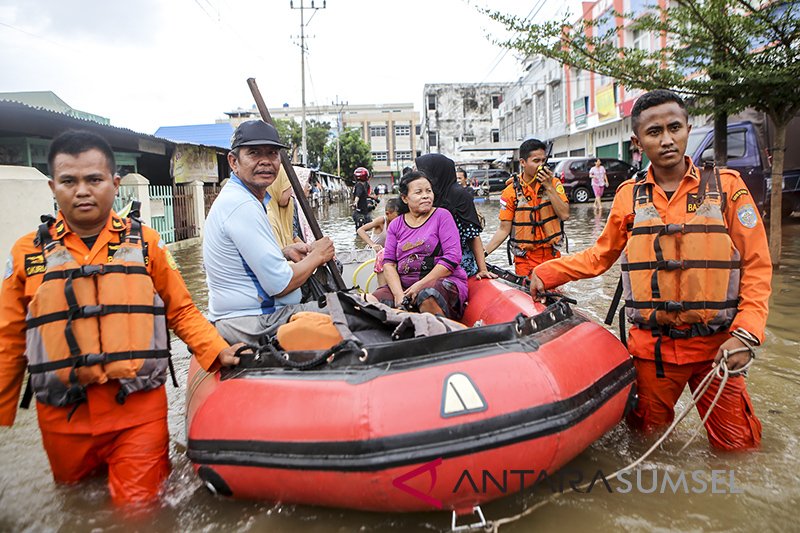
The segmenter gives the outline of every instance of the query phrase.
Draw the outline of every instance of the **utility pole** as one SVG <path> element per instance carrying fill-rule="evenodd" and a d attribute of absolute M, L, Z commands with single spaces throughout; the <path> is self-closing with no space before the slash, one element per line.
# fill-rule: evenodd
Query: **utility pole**
<path fill-rule="evenodd" d="M 337 176 L 341 177 L 340 150 L 340 138 L 342 131 L 342 113 L 343 107 L 347 105 L 347 101 L 343 102 L 339 101 L 337 94 L 336 101 L 331 104 L 338 107 L 337 116 Z"/>
<path fill-rule="evenodd" d="M 306 118 L 305 80 L 305 55 L 306 51 L 305 44 L 305 34 L 304 29 L 306 24 L 304 18 L 304 11 L 307 9 L 313 10 L 315 14 L 317 10 L 326 8 L 326 0 L 323 0 L 323 7 L 315 7 L 314 0 L 311 0 L 310 7 L 304 5 L 302 0 L 299 3 L 299 7 L 295 7 L 292 0 L 290 0 L 290 9 L 300 9 L 300 32 L 301 64 L 301 93 L 302 105 L 301 124 L 302 146 L 302 154 L 301 163 L 306 164 L 308 160 L 307 151 Z"/>

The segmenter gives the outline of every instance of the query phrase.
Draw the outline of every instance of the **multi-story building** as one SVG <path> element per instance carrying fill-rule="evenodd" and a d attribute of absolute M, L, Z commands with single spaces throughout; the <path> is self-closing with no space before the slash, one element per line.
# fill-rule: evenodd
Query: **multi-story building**
<path fill-rule="evenodd" d="M 518 146 L 523 140 L 533 137 L 543 140 L 559 140 L 554 147 L 554 155 L 566 155 L 570 148 L 570 141 L 564 111 L 565 89 L 563 66 L 556 61 L 539 56 L 526 58 L 524 65 L 525 74 L 505 91 L 503 101 L 500 107 L 500 137 L 505 143 Z"/>
<path fill-rule="evenodd" d="M 357 129 L 366 143 L 370 145 L 373 161 L 374 184 L 386 182 L 391 183 L 393 176 L 397 177 L 405 166 L 411 166 L 416 156 L 420 154 L 419 143 L 420 128 L 419 123 L 419 114 L 410 102 L 400 104 L 350 104 L 306 105 L 306 119 L 330 123 L 333 131 L 351 129 Z M 243 121 L 260 118 L 257 109 L 239 109 L 225 113 L 234 127 Z M 268 110 L 273 118 L 300 120 L 302 115 L 302 108 L 285 106 Z"/>
<path fill-rule="evenodd" d="M 503 150 L 492 150 L 494 144 L 500 144 L 500 106 L 503 100 L 503 95 L 510 83 L 460 83 L 458 84 L 425 84 L 423 92 L 422 150 L 426 153 L 440 153 L 449 157 L 457 162 L 463 162 L 474 156 L 464 154 L 470 149 L 480 145 L 487 149 L 482 159 L 491 159 L 504 156 Z"/>
<path fill-rule="evenodd" d="M 550 59 L 535 57 L 525 60 L 525 75 L 505 91 L 501 108 L 500 130 L 502 142 L 519 141 L 531 137 L 554 141 L 554 157 L 593 155 L 631 160 L 631 138 L 630 114 L 635 101 L 642 91 L 627 89 L 612 78 L 562 65 Z M 589 30 L 603 34 L 612 27 L 616 27 L 615 44 L 653 51 L 666 45 L 666 36 L 627 28 L 625 19 L 615 13 L 642 13 L 652 3 L 646 0 L 598 0 L 592 3 L 584 1 L 583 20 L 598 20 L 597 26 L 590 26 Z M 657 0 L 663 8 L 667 0 Z"/>

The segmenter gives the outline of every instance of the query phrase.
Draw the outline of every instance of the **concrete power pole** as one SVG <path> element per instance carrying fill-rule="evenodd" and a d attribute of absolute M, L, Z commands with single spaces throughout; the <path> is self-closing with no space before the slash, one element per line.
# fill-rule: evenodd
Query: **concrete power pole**
<path fill-rule="evenodd" d="M 342 111 L 347 102 L 342 102 L 338 100 L 338 96 L 337 94 L 336 101 L 331 103 L 338 108 L 337 115 L 337 176 L 341 177 L 340 150 L 340 137 L 342 133 Z"/>
<path fill-rule="evenodd" d="M 299 7 L 295 7 L 292 0 L 290 0 L 290 9 L 300 9 L 300 31 L 301 65 L 301 93 L 302 105 L 301 120 L 302 152 L 301 163 L 307 165 L 308 161 L 307 146 L 306 123 L 305 75 L 305 55 L 306 51 L 305 44 L 305 34 L 304 29 L 306 24 L 304 18 L 304 11 L 308 9 L 312 10 L 316 13 L 317 10 L 326 8 L 326 0 L 323 0 L 323 7 L 315 7 L 314 0 L 311 0 L 310 7 L 304 5 L 302 0 L 299 3 Z"/>

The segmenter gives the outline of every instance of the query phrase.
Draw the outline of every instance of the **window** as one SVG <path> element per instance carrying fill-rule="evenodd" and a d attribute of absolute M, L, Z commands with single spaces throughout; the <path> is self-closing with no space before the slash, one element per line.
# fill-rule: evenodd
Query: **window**
<path fill-rule="evenodd" d="M 632 48 L 649 52 L 651 49 L 651 44 L 650 33 L 645 31 L 637 30 L 633 30 L 632 35 Z"/>
<path fill-rule="evenodd" d="M 387 161 L 388 159 L 388 153 L 385 151 L 382 151 L 378 152 L 372 152 L 372 155 L 373 161 Z"/>
<path fill-rule="evenodd" d="M 427 97 L 427 109 L 430 110 L 436 110 L 436 95 L 434 94 L 428 94 Z"/>
<path fill-rule="evenodd" d="M 395 151 L 395 160 L 400 161 L 411 160 L 411 151 Z"/>
<path fill-rule="evenodd" d="M 493 94 L 491 98 L 492 98 L 492 108 L 494 109 L 498 109 L 503 101 L 503 95 L 501 94 Z"/>
<path fill-rule="evenodd" d="M 410 136 L 410 126 L 408 125 L 395 125 L 394 128 L 394 132 L 396 136 Z"/>
<path fill-rule="evenodd" d="M 421 131 L 421 125 L 419 124 L 418 123 L 415 127 L 415 135 L 418 136 L 420 135 Z"/>
<path fill-rule="evenodd" d="M 584 156 L 585 154 L 585 148 L 581 148 L 579 149 L 575 149 L 571 150 L 569 155 L 572 156 Z"/>
<path fill-rule="evenodd" d="M 386 135 L 387 130 L 386 126 L 370 126 L 369 129 L 370 137 L 385 137 Z"/>
<path fill-rule="evenodd" d="M 438 142 L 438 135 L 436 131 L 429 131 L 428 134 L 428 145 L 431 147 L 437 146 Z"/>
<path fill-rule="evenodd" d="M 746 134 L 745 130 L 738 130 L 736 131 L 732 131 L 728 133 L 727 145 L 728 158 L 743 158 L 746 154 Z"/>
<path fill-rule="evenodd" d="M 573 162 L 570 166 L 570 170 L 574 172 L 589 172 L 590 167 L 594 165 L 594 160 L 581 160 Z"/>
<path fill-rule="evenodd" d="M 475 135 L 469 134 L 465 134 L 462 139 L 463 142 L 466 143 L 474 143 L 475 141 Z"/>
<path fill-rule="evenodd" d="M 624 173 L 629 171 L 630 167 L 622 162 L 618 160 L 601 160 L 603 165 L 608 172 L 617 172 Z"/>
<path fill-rule="evenodd" d="M 491 142 L 496 143 L 500 142 L 500 131 L 496 129 L 491 131 Z"/>

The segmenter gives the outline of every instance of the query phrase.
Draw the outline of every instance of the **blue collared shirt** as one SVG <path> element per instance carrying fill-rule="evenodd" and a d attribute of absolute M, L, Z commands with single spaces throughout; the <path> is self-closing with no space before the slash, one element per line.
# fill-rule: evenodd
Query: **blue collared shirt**
<path fill-rule="evenodd" d="M 285 258 L 268 221 L 266 206 L 270 199 L 268 193 L 262 203 L 232 172 L 230 179 L 213 203 L 204 227 L 203 246 L 203 259 L 209 293 L 209 317 L 211 321 L 242 316 L 268 314 L 283 306 L 300 303 L 301 291 L 297 289 L 282 297 L 274 296 L 286 289 L 293 276 L 292 268 Z"/>

